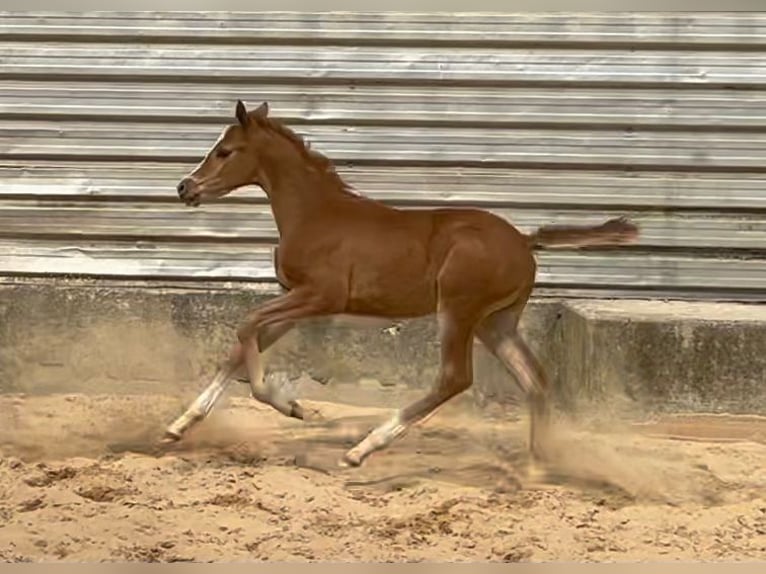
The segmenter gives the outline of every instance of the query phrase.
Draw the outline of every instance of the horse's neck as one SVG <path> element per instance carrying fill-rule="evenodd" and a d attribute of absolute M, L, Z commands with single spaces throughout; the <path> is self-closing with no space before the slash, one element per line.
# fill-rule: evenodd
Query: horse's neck
<path fill-rule="evenodd" d="M 334 200 L 340 195 L 329 176 L 318 172 L 309 166 L 297 163 L 272 170 L 266 175 L 270 183 L 266 192 L 269 197 L 271 209 L 281 237 L 289 236 L 293 230 L 300 226 L 309 218 L 315 219 L 328 209 Z"/>

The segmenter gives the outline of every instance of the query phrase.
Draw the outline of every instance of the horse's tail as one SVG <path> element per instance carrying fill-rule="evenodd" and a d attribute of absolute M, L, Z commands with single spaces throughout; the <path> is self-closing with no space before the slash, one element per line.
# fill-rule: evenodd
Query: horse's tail
<path fill-rule="evenodd" d="M 609 220 L 597 226 L 551 225 L 543 226 L 527 236 L 532 248 L 573 248 L 604 245 L 621 245 L 633 242 L 638 238 L 639 232 L 638 227 L 623 217 Z"/>

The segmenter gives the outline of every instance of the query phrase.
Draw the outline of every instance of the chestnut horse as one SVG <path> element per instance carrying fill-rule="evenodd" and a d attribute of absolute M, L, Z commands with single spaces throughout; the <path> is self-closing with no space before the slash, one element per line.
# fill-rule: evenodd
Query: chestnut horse
<path fill-rule="evenodd" d="M 286 291 L 253 310 L 237 331 L 237 341 L 209 387 L 167 430 L 166 440 L 177 440 L 190 425 L 206 416 L 230 380 L 246 370 L 253 397 L 288 416 L 303 419 L 305 413 L 298 401 L 288 399 L 265 384 L 260 354 L 303 319 L 344 315 L 397 319 L 437 315 L 441 353 L 439 374 L 435 385 L 425 396 L 400 410 L 389 421 L 376 428 L 343 455 L 342 466 L 359 466 L 372 452 L 384 448 L 414 424 L 423 421 L 447 401 L 472 386 L 473 377 L 472 354 L 474 336 L 485 345 L 512 374 L 528 398 L 531 410 L 530 441 L 532 456 L 540 456 L 549 408 L 549 386 L 544 370 L 518 332 L 518 322 L 532 292 L 536 275 L 535 248 L 623 244 L 636 239 L 638 228 L 621 217 L 597 226 L 546 226 L 527 236 L 503 218 L 483 210 L 466 208 L 399 209 L 357 194 L 340 176 L 329 159 L 306 145 L 301 137 L 270 115 L 267 102 L 250 112 L 241 101 L 236 102 L 235 122 L 227 126 L 197 167 L 177 184 L 178 196 L 191 207 L 255 183 L 267 194 L 280 237 L 274 260 L 278 281 Z"/>

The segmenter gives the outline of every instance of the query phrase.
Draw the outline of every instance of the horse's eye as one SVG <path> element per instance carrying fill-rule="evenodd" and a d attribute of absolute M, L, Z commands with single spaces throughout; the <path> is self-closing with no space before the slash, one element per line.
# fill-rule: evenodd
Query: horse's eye
<path fill-rule="evenodd" d="M 217 152 L 216 154 L 218 158 L 224 159 L 231 155 L 232 151 L 233 150 L 222 148 L 220 148 Z"/>

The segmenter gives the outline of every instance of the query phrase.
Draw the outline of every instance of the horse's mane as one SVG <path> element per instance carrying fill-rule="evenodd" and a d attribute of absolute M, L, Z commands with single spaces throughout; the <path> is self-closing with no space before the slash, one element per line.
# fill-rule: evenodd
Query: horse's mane
<path fill-rule="evenodd" d="M 290 129 L 287 125 L 280 121 L 269 117 L 258 120 L 264 127 L 286 139 L 296 147 L 306 162 L 322 174 L 328 176 L 328 179 L 336 185 L 339 191 L 353 195 L 357 195 L 356 191 L 338 173 L 333 162 L 328 157 L 317 151 L 311 148 L 310 143 L 306 142 L 302 136 Z"/>

